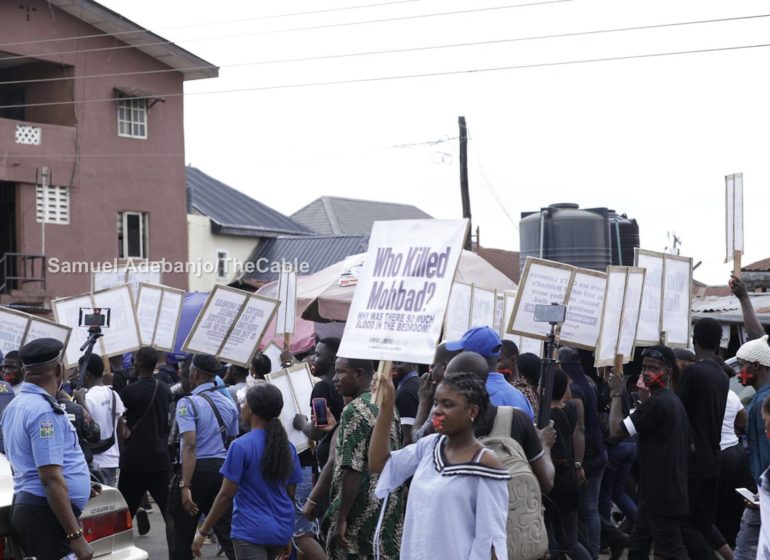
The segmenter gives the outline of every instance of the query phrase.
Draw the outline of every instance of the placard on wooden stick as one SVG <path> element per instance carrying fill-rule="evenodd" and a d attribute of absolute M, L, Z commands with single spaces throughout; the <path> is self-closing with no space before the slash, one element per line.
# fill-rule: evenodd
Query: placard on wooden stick
<path fill-rule="evenodd" d="M 51 338 L 61 341 L 66 347 L 71 331 L 69 327 L 29 314 L 7 307 L 0 306 L 0 350 L 4 355 L 11 351 L 17 351 L 27 343 L 40 338 Z"/>
<path fill-rule="evenodd" d="M 589 350 L 594 350 L 600 332 L 602 311 L 607 280 L 607 273 L 579 268 L 575 272 L 567 298 L 566 321 L 561 325 L 560 340 L 562 344 Z"/>
<path fill-rule="evenodd" d="M 136 306 L 136 313 L 139 325 L 142 345 L 151 346 L 161 351 L 172 352 L 184 297 L 184 291 L 160 285 L 156 285 L 143 282 L 139 284 Z"/>
<path fill-rule="evenodd" d="M 279 274 L 278 295 L 278 299 L 280 303 L 277 313 L 275 335 L 288 334 L 293 334 L 295 329 L 297 276 L 295 271 L 291 270 L 284 270 Z"/>
<path fill-rule="evenodd" d="M 692 308 L 692 259 L 687 257 L 666 255 L 663 274 L 664 285 L 660 331 L 666 333 L 665 345 L 675 348 L 688 348 L 691 342 L 692 326 L 691 312 Z"/>
<path fill-rule="evenodd" d="M 734 261 L 734 274 L 740 278 L 741 260 L 741 256 L 744 250 L 743 187 L 743 173 L 738 173 L 725 176 L 726 192 L 726 254 L 725 263 Z"/>
<path fill-rule="evenodd" d="M 299 453 L 309 448 L 309 443 L 307 437 L 302 431 L 295 429 L 293 424 L 296 414 L 301 414 L 309 418 L 311 417 L 310 397 L 313 389 L 313 379 L 307 364 L 303 363 L 265 375 L 266 380 L 277 387 L 282 393 L 284 405 L 279 418 L 291 442 Z"/>
<path fill-rule="evenodd" d="M 534 321 L 534 311 L 536 305 L 564 304 L 572 283 L 575 271 L 575 267 L 565 264 L 547 260 L 528 257 L 525 263 L 520 284 L 517 291 L 512 315 L 506 330 L 511 333 L 547 341 L 551 328 L 550 324 Z"/>
<path fill-rule="evenodd" d="M 663 271 L 666 254 L 635 248 L 635 266 L 646 269 L 636 340 L 636 346 L 653 346 L 659 344 L 660 340 L 661 315 L 663 292 Z"/>
<path fill-rule="evenodd" d="M 444 324 L 443 335 L 443 340 L 458 340 L 470 328 L 471 320 L 472 293 L 473 289 L 473 285 L 460 282 L 453 282 L 446 311 Z"/>
<path fill-rule="evenodd" d="M 484 326 L 493 327 L 495 319 L 496 291 L 483 288 L 473 285 L 471 313 L 471 327 Z"/>
<path fill-rule="evenodd" d="M 595 353 L 595 367 L 614 365 L 617 356 L 622 355 L 624 363 L 633 360 L 633 351 L 644 282 L 644 270 L 637 267 L 626 267 L 610 266 L 607 270 L 607 284 L 603 306 L 601 326 Z"/>

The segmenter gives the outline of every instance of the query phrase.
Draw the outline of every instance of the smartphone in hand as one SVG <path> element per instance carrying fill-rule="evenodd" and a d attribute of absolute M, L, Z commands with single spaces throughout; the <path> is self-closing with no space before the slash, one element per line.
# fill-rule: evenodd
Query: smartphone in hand
<path fill-rule="evenodd" d="M 746 500 L 756 506 L 759 506 L 760 504 L 758 495 L 753 493 L 749 490 L 745 488 L 738 488 L 734 490 Z"/>
<path fill-rule="evenodd" d="M 327 414 L 327 402 L 325 398 L 316 398 L 312 400 L 312 405 L 314 417 L 314 422 L 315 426 L 320 427 L 329 426 L 329 420 Z"/>

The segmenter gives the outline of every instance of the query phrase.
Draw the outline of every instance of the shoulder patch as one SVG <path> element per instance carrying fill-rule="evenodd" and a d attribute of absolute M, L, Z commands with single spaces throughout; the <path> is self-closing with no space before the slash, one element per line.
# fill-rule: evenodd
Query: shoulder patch
<path fill-rule="evenodd" d="M 187 416 L 188 414 L 188 409 L 186 405 L 180 405 L 178 411 L 179 416 Z"/>
<path fill-rule="evenodd" d="M 41 421 L 39 424 L 39 437 L 42 439 L 54 439 L 54 425 L 52 421 Z"/>
<path fill-rule="evenodd" d="M 10 389 L 10 386 L 3 383 L 4 384 L 0 384 L 0 393 L 8 393 Z"/>

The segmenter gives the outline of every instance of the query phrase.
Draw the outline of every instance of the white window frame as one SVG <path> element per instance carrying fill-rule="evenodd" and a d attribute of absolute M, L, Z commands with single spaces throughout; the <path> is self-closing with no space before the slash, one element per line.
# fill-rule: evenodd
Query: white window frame
<path fill-rule="evenodd" d="M 145 98 L 121 97 L 118 99 L 117 116 L 117 126 L 118 136 L 127 138 L 144 139 L 148 139 L 148 100 Z M 121 125 L 125 125 L 128 132 L 122 131 Z M 121 118 L 123 111 L 127 114 L 126 118 Z M 143 134 L 139 132 L 139 127 L 143 127 Z M 134 119 L 135 114 L 142 118 Z"/>
<path fill-rule="evenodd" d="M 149 222 L 148 213 L 133 211 L 120 211 L 122 232 L 122 253 L 121 258 L 131 259 L 130 258 L 149 259 Z M 139 216 L 140 255 L 128 255 L 129 244 L 128 233 L 128 216 Z"/>
<path fill-rule="evenodd" d="M 227 269 L 229 257 L 229 251 L 225 249 L 217 249 L 215 253 L 216 257 L 215 264 L 216 262 L 216 270 L 217 280 L 227 280 L 229 277 L 229 272 Z M 224 260 L 223 267 L 224 275 L 220 275 L 220 262 Z"/>

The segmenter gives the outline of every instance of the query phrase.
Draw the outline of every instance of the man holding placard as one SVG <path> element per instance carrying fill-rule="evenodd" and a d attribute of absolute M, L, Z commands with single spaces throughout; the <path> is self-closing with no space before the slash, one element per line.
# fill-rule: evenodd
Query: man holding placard
<path fill-rule="evenodd" d="M 13 350 L 5 355 L 0 364 L 0 371 L 2 369 L 3 379 L 11 385 L 14 394 L 18 394 L 23 386 L 24 378 L 24 374 L 22 370 L 18 351 Z"/>

